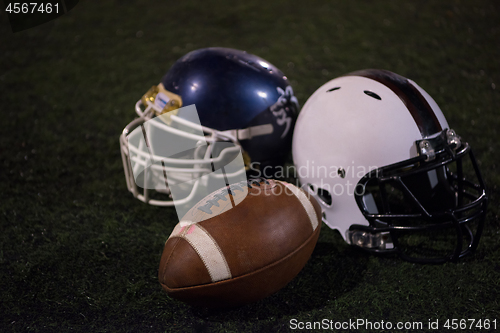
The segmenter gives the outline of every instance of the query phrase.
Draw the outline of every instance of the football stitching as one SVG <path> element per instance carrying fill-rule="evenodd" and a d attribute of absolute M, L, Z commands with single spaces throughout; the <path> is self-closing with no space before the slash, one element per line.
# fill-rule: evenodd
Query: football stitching
<path fill-rule="evenodd" d="M 236 194 L 235 189 L 240 191 L 245 192 L 242 186 L 246 186 L 251 189 L 253 184 L 261 187 L 261 182 L 265 182 L 266 185 L 270 185 L 269 181 L 265 179 L 249 179 L 251 180 L 244 181 L 237 183 L 229 185 L 225 188 L 221 190 L 221 192 L 213 195 L 212 199 L 208 199 L 204 205 L 197 207 L 197 209 L 202 211 L 208 214 L 212 214 L 212 211 L 209 209 L 213 206 L 219 207 L 219 200 L 227 201 L 225 195 L 230 195 L 235 196 Z"/>

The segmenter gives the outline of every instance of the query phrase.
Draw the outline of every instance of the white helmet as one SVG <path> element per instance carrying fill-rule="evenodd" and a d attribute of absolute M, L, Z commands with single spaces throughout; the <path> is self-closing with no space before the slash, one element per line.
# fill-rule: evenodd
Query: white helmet
<path fill-rule="evenodd" d="M 322 86 L 308 99 L 299 115 L 294 132 L 292 151 L 300 182 L 319 199 L 323 209 L 323 221 L 331 228 L 338 230 L 347 242 L 374 252 L 397 252 L 407 260 L 422 262 L 439 262 L 454 260 L 473 251 L 477 246 L 483 225 L 487 202 L 485 187 L 476 162 L 469 147 L 449 126 L 442 112 L 434 100 L 414 82 L 390 71 L 370 69 L 354 72 L 332 80 Z"/>

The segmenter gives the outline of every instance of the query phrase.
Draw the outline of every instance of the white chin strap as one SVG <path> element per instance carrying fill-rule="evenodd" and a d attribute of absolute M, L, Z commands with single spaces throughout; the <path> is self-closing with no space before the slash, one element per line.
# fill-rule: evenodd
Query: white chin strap
<path fill-rule="evenodd" d="M 266 135 L 272 134 L 274 130 L 272 124 L 265 124 L 261 125 L 253 126 L 243 129 L 233 130 L 221 131 L 217 133 L 224 135 L 228 134 L 240 140 L 247 140 L 257 136 Z"/>

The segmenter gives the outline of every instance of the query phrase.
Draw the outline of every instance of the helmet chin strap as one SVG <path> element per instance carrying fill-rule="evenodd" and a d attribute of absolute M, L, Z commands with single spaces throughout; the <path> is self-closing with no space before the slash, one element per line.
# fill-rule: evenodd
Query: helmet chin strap
<path fill-rule="evenodd" d="M 250 139 L 257 136 L 267 135 L 272 134 L 274 130 L 272 124 L 265 124 L 261 125 L 252 126 L 244 129 L 229 130 L 223 131 L 219 131 L 218 134 L 222 136 L 229 135 L 233 138 L 237 138 L 237 140 L 245 140 Z"/>

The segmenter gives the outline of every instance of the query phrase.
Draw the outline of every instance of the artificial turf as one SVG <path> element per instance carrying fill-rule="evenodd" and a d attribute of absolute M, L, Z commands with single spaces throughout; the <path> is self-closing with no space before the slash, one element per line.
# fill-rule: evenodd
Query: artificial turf
<path fill-rule="evenodd" d="M 500 329 L 500 230 L 498 202 L 500 179 L 499 137 L 500 73 L 500 5 L 497 0 L 459 1 L 261 1 L 80 1 L 73 10 L 52 22 L 12 34 L 5 11 L 0 16 L 0 157 L 0 332 L 293 332 L 293 322 L 368 320 L 374 322 L 423 322 L 423 328 L 400 331 L 429 331 L 429 322 L 439 321 L 441 332 L 447 319 L 488 319 Z M 156 84 L 177 58 L 192 50 L 210 46 L 221 46 L 247 50 L 268 60 L 286 73 L 301 104 L 323 83 L 347 72 L 367 68 L 384 68 L 413 79 L 436 99 L 452 127 L 472 145 L 489 189 L 490 204 L 482 239 L 476 254 L 458 262 L 441 265 L 412 264 L 395 257 L 377 257 L 347 246 L 340 235 L 324 226 L 314 253 L 302 272 L 280 292 L 259 302 L 233 310 L 195 309 L 167 297 L 158 283 L 157 271 L 164 242 L 178 221 L 174 209 L 148 206 L 134 199 L 126 188 L 117 138 L 126 124 L 134 118 L 134 104 L 151 85 Z M 486 331 L 468 323 L 464 331 Z"/>

